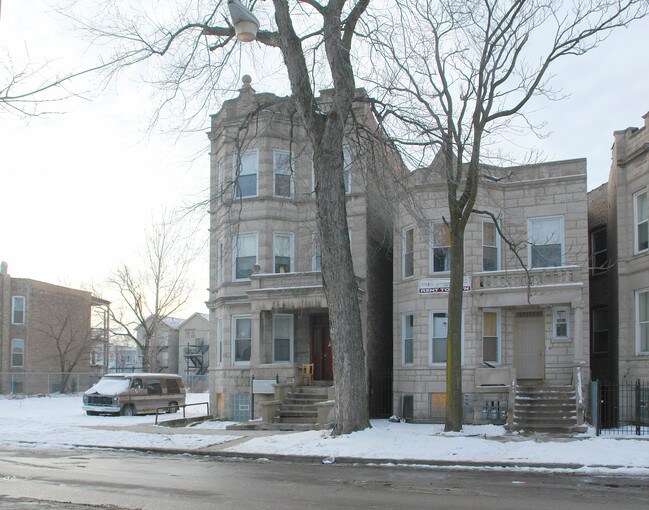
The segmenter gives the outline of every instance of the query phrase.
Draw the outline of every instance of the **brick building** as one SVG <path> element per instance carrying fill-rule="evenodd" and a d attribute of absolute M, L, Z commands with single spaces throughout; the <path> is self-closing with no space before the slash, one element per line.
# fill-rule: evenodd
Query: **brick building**
<path fill-rule="evenodd" d="M 93 329 L 91 314 L 93 305 L 104 309 L 110 303 L 93 297 L 91 293 L 25 278 L 13 278 L 8 273 L 7 264 L 2 262 L 0 273 L 0 393 L 44 393 L 56 391 L 77 391 L 80 379 L 68 375 L 82 373 L 88 375 L 94 372 L 99 376 L 104 372 L 108 361 L 107 350 L 107 321 Z M 89 384 L 85 378 L 83 385 Z"/>

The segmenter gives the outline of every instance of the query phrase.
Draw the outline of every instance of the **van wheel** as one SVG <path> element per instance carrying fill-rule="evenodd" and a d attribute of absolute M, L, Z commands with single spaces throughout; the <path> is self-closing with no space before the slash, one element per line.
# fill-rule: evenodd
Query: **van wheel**
<path fill-rule="evenodd" d="M 176 402 L 170 402 L 169 405 L 169 413 L 177 413 L 178 409 L 178 403 Z"/>
<path fill-rule="evenodd" d="M 122 409 L 121 415 L 125 416 L 134 416 L 135 414 L 135 409 L 133 405 L 127 404 Z"/>

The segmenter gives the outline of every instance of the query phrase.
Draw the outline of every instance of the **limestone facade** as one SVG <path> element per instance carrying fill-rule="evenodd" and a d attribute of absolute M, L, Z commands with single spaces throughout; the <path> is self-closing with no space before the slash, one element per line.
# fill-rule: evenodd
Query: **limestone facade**
<path fill-rule="evenodd" d="M 475 208 L 492 213 L 503 232 L 515 244 L 523 265 L 499 237 L 491 215 L 473 214 L 466 228 L 464 257 L 465 269 L 465 288 L 463 304 L 462 371 L 465 422 L 503 421 L 506 415 L 509 388 L 513 380 L 548 385 L 572 385 L 579 379 L 585 387 L 589 379 L 588 254 L 586 160 L 579 159 L 508 168 L 484 168 L 493 179 L 483 179 Z M 445 183 L 440 171 L 434 167 L 413 171 L 406 186 L 414 198 L 402 203 L 398 212 L 394 232 L 394 310 L 393 314 L 394 362 L 393 406 L 395 412 L 417 421 L 443 421 L 445 404 L 446 316 L 448 294 L 443 280 L 449 277 L 450 244 L 445 233 L 444 218 L 448 218 Z M 419 205 L 416 210 L 406 205 L 412 202 Z"/>

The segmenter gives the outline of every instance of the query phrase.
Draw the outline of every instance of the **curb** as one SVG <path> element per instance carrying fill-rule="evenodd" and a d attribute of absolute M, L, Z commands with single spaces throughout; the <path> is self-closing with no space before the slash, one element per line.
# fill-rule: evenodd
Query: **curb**
<path fill-rule="evenodd" d="M 376 466 L 406 468 L 437 468 L 450 470 L 467 469 L 487 470 L 492 469 L 513 470 L 522 469 L 545 469 L 575 471 L 585 468 L 594 470 L 599 469 L 614 470 L 618 469 L 633 468 L 625 465 L 590 465 L 574 463 L 547 463 L 475 461 L 430 460 L 414 459 L 336 457 L 332 464 Z M 165 455 L 186 455 L 234 460 L 263 461 L 314 464 L 323 464 L 323 456 L 270 454 L 241 452 L 196 450 L 146 447 L 125 447 L 115 446 L 111 447 L 78 445 L 74 446 L 80 448 L 91 448 Z M 635 469 L 649 469 L 649 467 L 633 467 Z"/>

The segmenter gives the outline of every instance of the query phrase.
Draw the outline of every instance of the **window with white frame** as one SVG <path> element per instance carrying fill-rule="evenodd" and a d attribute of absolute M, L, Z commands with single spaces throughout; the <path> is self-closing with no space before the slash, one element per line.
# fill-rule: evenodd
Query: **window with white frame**
<path fill-rule="evenodd" d="M 608 263 L 607 246 L 607 231 L 605 227 L 593 231 L 590 235 L 591 261 L 591 274 L 595 275 L 607 272 Z"/>
<path fill-rule="evenodd" d="M 488 363 L 500 363 L 500 314 L 498 310 L 483 310 L 483 324 L 482 361 Z"/>
<path fill-rule="evenodd" d="M 233 155 L 233 163 L 235 186 L 235 197 L 237 198 L 257 196 L 258 157 L 258 152 L 255 150 Z M 240 156 L 240 161 L 236 160 Z"/>
<path fill-rule="evenodd" d="M 491 221 L 484 221 L 482 224 L 482 233 L 483 245 L 482 249 L 483 253 L 483 271 L 495 271 L 499 270 L 499 238 L 495 224 Z"/>
<path fill-rule="evenodd" d="M 553 337 L 556 339 L 567 339 L 570 335 L 570 307 L 553 307 Z"/>
<path fill-rule="evenodd" d="M 258 245 L 256 232 L 251 234 L 243 234 L 235 237 L 233 244 L 234 248 L 233 267 L 233 272 L 234 280 L 242 280 L 249 279 L 253 271 L 253 267 L 257 262 L 257 249 Z"/>
<path fill-rule="evenodd" d="M 414 362 L 414 315 L 410 314 L 402 315 L 402 341 L 403 345 L 402 352 L 403 365 L 412 365 Z"/>
<path fill-rule="evenodd" d="M 186 329 L 185 332 L 185 337 L 187 340 L 191 340 L 195 339 L 196 335 L 196 330 L 194 329 Z"/>
<path fill-rule="evenodd" d="M 20 325 L 25 324 L 25 303 L 26 301 L 24 296 L 12 296 L 12 324 L 16 325 Z"/>
<path fill-rule="evenodd" d="M 249 364 L 251 356 L 251 319 L 248 317 L 235 317 L 232 318 L 232 360 L 233 364 Z"/>
<path fill-rule="evenodd" d="M 274 177 L 274 195 L 280 197 L 291 197 L 293 193 L 293 172 L 291 155 L 289 151 L 285 151 L 275 150 L 273 153 Z"/>
<path fill-rule="evenodd" d="M 293 271 L 293 233 L 273 233 L 273 240 L 274 266 L 274 273 L 288 273 Z"/>
<path fill-rule="evenodd" d="M 11 367 L 24 367 L 24 359 L 25 343 L 24 339 L 11 339 Z"/>
<path fill-rule="evenodd" d="M 414 227 L 407 227 L 403 229 L 402 238 L 402 275 L 404 279 L 414 275 Z"/>
<path fill-rule="evenodd" d="M 312 271 L 320 271 L 322 266 L 321 265 L 321 248 L 319 236 L 317 233 L 313 234 L 312 241 L 312 254 L 313 252 L 312 261 Z"/>
<path fill-rule="evenodd" d="M 216 264 L 216 284 L 220 286 L 223 282 L 223 240 L 219 239 L 217 242 L 216 255 L 217 259 Z"/>
<path fill-rule="evenodd" d="M 431 223 L 430 248 L 430 268 L 431 272 L 446 272 L 450 271 L 451 255 L 451 249 L 450 230 L 448 226 L 445 222 L 439 221 Z"/>
<path fill-rule="evenodd" d="M 649 249 L 649 200 L 647 190 L 634 194 L 634 218 L 635 230 L 634 234 L 635 246 L 635 253 L 643 252 Z"/>
<path fill-rule="evenodd" d="M 649 354 L 649 289 L 644 289 L 635 292 L 636 340 L 636 348 L 638 354 Z"/>
<path fill-rule="evenodd" d="M 216 365 L 222 365 L 223 353 L 222 330 L 222 318 L 217 318 L 215 322 L 216 334 Z"/>
<path fill-rule="evenodd" d="M 291 363 L 293 358 L 293 315 L 277 314 L 273 316 L 273 363 Z"/>
<path fill-rule="evenodd" d="M 350 148 L 347 146 L 343 146 L 343 172 L 345 193 L 351 193 L 351 176 L 352 156 Z"/>
<path fill-rule="evenodd" d="M 563 259 L 563 217 L 558 216 L 529 219 L 528 226 L 528 241 L 530 246 L 528 258 L 529 266 L 533 268 L 538 267 L 561 267 Z"/>
<path fill-rule="evenodd" d="M 430 325 L 431 341 L 430 348 L 431 364 L 442 364 L 446 363 L 447 357 L 447 331 L 448 321 L 446 312 L 431 312 L 430 321 Z"/>

